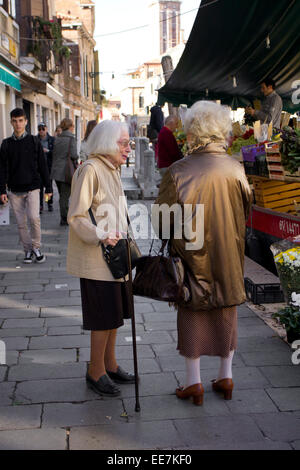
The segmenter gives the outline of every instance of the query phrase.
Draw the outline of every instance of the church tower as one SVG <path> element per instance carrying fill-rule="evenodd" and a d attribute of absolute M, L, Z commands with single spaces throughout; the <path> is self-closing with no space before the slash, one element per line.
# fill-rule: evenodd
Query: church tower
<path fill-rule="evenodd" d="M 162 55 L 169 49 L 175 47 L 180 43 L 181 25 L 181 19 L 180 15 L 181 5 L 181 1 L 173 0 L 155 0 L 150 6 L 151 15 L 152 35 L 151 41 L 153 41 L 153 51 L 154 57 Z"/>

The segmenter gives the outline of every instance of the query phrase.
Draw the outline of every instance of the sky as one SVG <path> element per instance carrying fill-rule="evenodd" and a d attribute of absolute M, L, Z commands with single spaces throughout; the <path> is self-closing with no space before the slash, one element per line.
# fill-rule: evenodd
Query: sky
<path fill-rule="evenodd" d="M 100 71 L 103 72 L 100 76 L 100 85 L 101 89 L 106 89 L 108 97 L 117 94 L 120 87 L 120 82 L 124 81 L 125 74 L 147 60 L 153 59 L 153 57 L 149 57 L 147 50 L 151 37 L 151 29 L 149 25 L 149 18 L 148 7 L 153 0 L 94 0 L 96 7 L 95 11 L 96 15 L 96 23 L 94 36 L 97 43 L 96 48 L 99 52 Z M 184 29 L 184 38 L 187 40 L 193 25 L 200 4 L 200 0 L 182 0 L 181 9 L 181 29 Z M 120 34 L 111 34 L 117 32 L 139 27 L 146 26 L 129 32 L 124 32 Z M 112 80 L 112 72 L 115 76 L 115 80 Z"/>

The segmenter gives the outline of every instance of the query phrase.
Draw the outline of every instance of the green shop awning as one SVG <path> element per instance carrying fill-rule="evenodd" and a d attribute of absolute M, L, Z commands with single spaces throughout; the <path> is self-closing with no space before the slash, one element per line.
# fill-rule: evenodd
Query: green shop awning
<path fill-rule="evenodd" d="M 186 104 L 190 106 L 196 101 L 204 99 L 212 100 L 219 99 L 225 104 L 231 105 L 235 109 L 239 106 L 243 107 L 260 95 L 260 83 L 269 76 L 277 82 L 277 90 L 283 99 L 285 110 L 293 112 L 300 109 L 299 100 L 293 99 L 293 92 L 299 97 L 300 63 L 300 0 L 202 0 L 193 28 L 180 61 L 167 83 L 159 91 L 159 103 L 169 102 L 175 105 Z M 298 92 L 293 87 L 297 86 Z"/>
<path fill-rule="evenodd" d="M 16 90 L 20 92 L 21 91 L 20 78 L 12 71 L 8 68 L 2 64 L 0 62 L 0 82 L 4 83 L 4 84 L 12 87 Z"/>

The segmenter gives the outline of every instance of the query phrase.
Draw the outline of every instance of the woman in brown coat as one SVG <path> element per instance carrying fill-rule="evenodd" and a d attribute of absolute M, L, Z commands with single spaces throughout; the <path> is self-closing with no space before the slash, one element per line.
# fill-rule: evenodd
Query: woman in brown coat
<path fill-rule="evenodd" d="M 244 246 L 246 223 L 251 203 L 251 192 L 242 165 L 227 155 L 226 150 L 227 140 L 231 130 L 231 122 L 229 108 L 210 102 L 201 101 L 194 104 L 186 113 L 185 126 L 190 152 L 189 156 L 173 164 L 168 170 L 161 183 L 160 192 L 152 213 L 158 221 L 159 205 L 165 204 L 169 207 L 177 203 L 181 216 L 175 215 L 170 219 L 171 227 L 171 237 L 167 235 L 170 227 L 164 227 L 162 221 L 166 221 L 167 217 L 161 217 L 160 230 L 160 238 L 171 239 L 171 253 L 179 255 L 183 260 L 186 267 L 191 293 L 190 301 L 178 307 L 178 351 L 186 358 L 186 385 L 176 390 L 177 397 L 182 399 L 193 397 L 194 404 L 201 405 L 203 401 L 203 389 L 200 376 L 200 356 L 220 356 L 220 367 L 218 377 L 212 382 L 213 390 L 223 392 L 225 399 L 231 399 L 233 386 L 232 377 L 232 360 L 237 344 L 237 306 L 245 302 L 244 279 Z"/>

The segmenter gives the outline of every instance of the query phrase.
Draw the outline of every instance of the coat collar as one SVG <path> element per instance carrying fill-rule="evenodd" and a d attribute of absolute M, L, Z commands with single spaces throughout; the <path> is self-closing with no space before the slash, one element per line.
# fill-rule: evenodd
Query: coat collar
<path fill-rule="evenodd" d="M 226 145 L 225 141 L 223 142 L 215 143 L 215 142 L 207 144 L 207 145 L 196 150 L 195 150 L 194 154 L 210 153 L 217 154 L 219 153 L 226 154 Z"/>
<path fill-rule="evenodd" d="M 109 168 L 113 170 L 117 170 L 117 169 L 105 156 L 97 154 L 90 154 L 88 158 L 88 160 L 91 159 L 95 159 L 99 160 L 109 167 Z"/>

